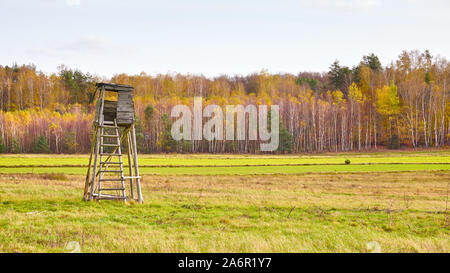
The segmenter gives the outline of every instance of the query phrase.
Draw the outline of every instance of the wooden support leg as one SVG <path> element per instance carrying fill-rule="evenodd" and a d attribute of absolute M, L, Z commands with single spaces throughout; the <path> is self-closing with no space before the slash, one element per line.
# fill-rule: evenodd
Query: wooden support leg
<path fill-rule="evenodd" d="M 137 151 L 136 138 L 135 127 L 133 123 L 132 128 L 132 140 L 133 150 L 134 168 L 136 177 L 136 185 L 138 198 L 138 202 L 142 204 L 143 200 L 141 189 L 139 174 L 138 163 Z"/>
<path fill-rule="evenodd" d="M 89 194 L 90 176 L 90 170 L 91 170 L 93 154 L 96 146 L 97 131 L 95 129 L 94 138 L 92 139 L 91 150 L 89 161 L 88 169 L 86 177 L 85 185 L 83 197 L 86 202 L 89 198 Z"/>
<path fill-rule="evenodd" d="M 133 175 L 133 169 L 132 165 L 133 165 L 131 154 L 132 155 L 131 135 L 128 131 L 126 138 L 127 146 L 127 151 L 129 170 L 129 176 L 132 177 Z M 131 198 L 134 199 L 135 199 L 134 188 L 133 181 L 135 181 L 135 179 L 130 179 L 130 186 Z"/>
<path fill-rule="evenodd" d="M 100 127 L 96 125 L 95 130 L 96 128 L 96 136 L 97 134 L 96 143 L 94 159 L 93 172 L 93 173 L 91 181 L 91 185 L 90 192 L 88 199 L 89 200 L 93 199 L 95 181 L 96 179 L 96 171 L 98 158 L 100 145 L 100 136 L 99 138 L 100 132 Z"/>

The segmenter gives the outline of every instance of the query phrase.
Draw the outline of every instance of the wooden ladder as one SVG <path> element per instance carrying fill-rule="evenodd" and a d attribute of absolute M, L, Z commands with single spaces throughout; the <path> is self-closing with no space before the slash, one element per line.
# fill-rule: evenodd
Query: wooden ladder
<path fill-rule="evenodd" d="M 121 145 L 119 130 L 116 120 L 113 122 L 104 121 L 102 126 L 100 124 L 100 138 L 99 169 L 96 175 L 99 177 L 97 190 L 98 194 L 97 199 L 121 199 L 126 200 L 127 198 L 125 186 L 125 178 L 123 169 L 123 165 Z M 118 182 L 116 186 L 102 187 L 102 182 Z M 117 194 L 103 194 L 104 191 L 110 193 L 115 191 Z M 116 177 L 107 176 L 104 174 L 116 174 Z M 113 151 L 105 151 L 105 148 L 113 148 Z M 112 161 L 113 158 L 117 158 L 119 161 Z"/>

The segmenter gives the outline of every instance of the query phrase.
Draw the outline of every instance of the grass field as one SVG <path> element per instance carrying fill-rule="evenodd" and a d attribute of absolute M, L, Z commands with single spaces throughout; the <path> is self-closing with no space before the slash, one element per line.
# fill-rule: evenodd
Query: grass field
<path fill-rule="evenodd" d="M 450 151 L 412 153 L 332 154 L 312 156 L 155 155 L 139 157 L 142 166 L 144 205 L 111 201 L 91 202 L 81 201 L 87 155 L 8 155 L 0 157 L 0 244 L 0 252 L 64 252 L 68 243 L 74 240 L 80 244 L 82 252 L 344 252 L 368 252 L 372 250 L 367 243 L 376 242 L 383 252 L 450 252 L 450 235 L 448 194 L 450 177 Z M 351 160 L 351 165 L 344 165 L 345 158 Z"/>
<path fill-rule="evenodd" d="M 439 151 L 437 152 L 425 152 L 407 153 L 403 152 L 389 153 L 356 154 L 352 153 L 332 155 L 304 156 L 267 156 L 217 155 L 141 155 L 139 159 L 142 174 L 173 175 L 227 175 L 276 174 L 315 173 L 320 172 L 368 172 L 391 171 L 428 171 L 450 170 L 450 151 Z M 23 173 L 50 173 L 85 174 L 88 161 L 88 155 L 77 155 L 73 156 L 63 155 L 52 155 L 50 159 L 49 155 L 7 155 L 0 158 L 0 174 Z M 346 159 L 350 160 L 351 164 L 345 165 Z"/>
<path fill-rule="evenodd" d="M 444 150 L 445 151 L 427 152 L 402 152 L 361 154 L 349 153 L 322 155 L 310 156 L 312 155 L 208 155 L 203 154 L 197 155 L 139 155 L 139 161 L 140 166 L 156 167 L 179 166 L 219 166 L 276 165 L 344 164 L 345 160 L 349 159 L 352 164 L 403 163 L 443 163 L 450 164 L 450 151 Z M 37 154 L 29 155 L 22 155 L 11 154 L 0 156 L 0 167 L 47 166 L 87 166 L 89 159 L 89 155 L 41 155 Z"/>

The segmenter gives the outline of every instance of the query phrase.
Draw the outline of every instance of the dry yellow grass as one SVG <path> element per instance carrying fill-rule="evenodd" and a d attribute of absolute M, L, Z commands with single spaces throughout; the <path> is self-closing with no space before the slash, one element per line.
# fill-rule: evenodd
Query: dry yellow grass
<path fill-rule="evenodd" d="M 145 176 L 143 184 L 145 203 L 141 205 L 107 201 L 97 202 L 85 202 L 81 200 L 84 176 L 51 177 L 38 175 L 0 175 L 0 252 L 61 252 L 69 241 L 78 241 L 85 252 L 332 252 L 368 252 L 367 243 L 375 240 L 384 252 L 450 252 L 448 210 L 446 210 L 447 186 L 450 179 L 450 172 L 432 172 L 276 175 L 246 176 Z"/>

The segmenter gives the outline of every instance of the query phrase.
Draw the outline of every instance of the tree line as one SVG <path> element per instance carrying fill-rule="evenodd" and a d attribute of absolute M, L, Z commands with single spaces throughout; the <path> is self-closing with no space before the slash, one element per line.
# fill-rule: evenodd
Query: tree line
<path fill-rule="evenodd" d="M 118 74 L 107 80 L 114 83 L 132 85 L 135 89 L 134 93 L 138 148 L 140 152 L 148 153 L 157 152 L 259 153 L 259 140 L 211 141 L 201 140 L 176 142 L 171 138 L 170 129 L 173 120 L 170 116 L 171 108 L 178 104 L 192 105 L 194 96 L 203 96 L 203 107 L 209 104 L 226 105 L 271 104 L 280 105 L 280 146 L 277 152 L 311 152 L 368 150 L 382 148 L 397 149 L 401 147 L 441 147 L 449 145 L 450 131 L 450 107 L 449 96 L 450 64 L 444 57 L 431 55 L 429 51 L 404 51 L 390 64 L 383 66 L 376 55 L 372 54 L 363 57 L 360 63 L 351 68 L 334 61 L 326 73 L 272 74 L 263 71 L 246 76 L 219 76 L 211 79 L 200 75 L 162 74 L 152 76 L 144 73 L 137 75 Z M 105 80 L 61 65 L 57 73 L 48 75 L 41 72 L 33 65 L 0 66 L 0 152 L 7 153 L 41 152 L 62 153 L 89 153 L 91 141 L 94 106 L 92 99 L 95 82 Z"/>

